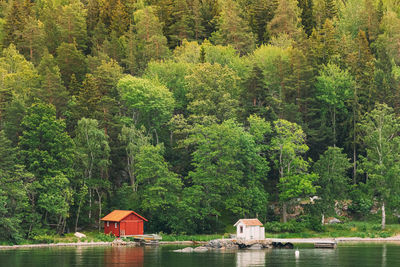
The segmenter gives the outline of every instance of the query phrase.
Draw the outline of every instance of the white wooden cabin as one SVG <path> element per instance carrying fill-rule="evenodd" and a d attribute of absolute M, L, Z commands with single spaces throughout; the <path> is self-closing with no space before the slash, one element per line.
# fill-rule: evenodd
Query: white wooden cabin
<path fill-rule="evenodd" d="M 264 240 L 265 238 L 265 230 L 262 223 L 257 219 L 239 219 L 234 225 L 237 229 L 237 239 L 246 240 Z"/>

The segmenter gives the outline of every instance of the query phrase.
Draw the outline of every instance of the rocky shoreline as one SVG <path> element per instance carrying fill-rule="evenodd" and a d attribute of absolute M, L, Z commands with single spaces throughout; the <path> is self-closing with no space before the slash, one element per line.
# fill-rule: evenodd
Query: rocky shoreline
<path fill-rule="evenodd" d="M 328 238 L 301 238 L 279 239 L 266 239 L 266 244 L 274 242 L 301 244 L 322 242 L 327 241 L 334 241 L 338 243 L 351 242 L 393 242 L 400 243 L 400 236 L 393 236 L 395 237 L 381 238 L 368 238 L 350 237 Z M 116 240 L 112 242 L 87 242 L 65 243 L 36 244 L 18 245 L 8 245 L 0 246 L 0 250 L 15 249 L 37 248 L 60 247 L 87 246 L 136 246 L 140 245 L 140 242 L 127 242 L 120 240 Z M 197 252 L 215 249 L 239 249 L 240 244 L 235 243 L 230 239 L 219 239 L 217 240 L 211 240 L 210 242 L 198 241 L 160 241 L 158 245 L 182 245 L 195 246 L 202 245 L 197 248 L 190 247 L 193 249 L 190 252 Z M 248 247 L 246 248 L 253 249 L 265 248 L 269 246 L 261 244 L 261 246 Z M 182 252 L 189 252 L 188 248 L 186 251 L 179 251 Z"/>

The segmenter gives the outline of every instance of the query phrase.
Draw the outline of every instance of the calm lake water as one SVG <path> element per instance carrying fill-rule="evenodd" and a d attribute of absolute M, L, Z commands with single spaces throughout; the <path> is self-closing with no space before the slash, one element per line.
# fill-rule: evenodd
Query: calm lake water
<path fill-rule="evenodd" d="M 143 266 L 188 267 L 235 266 L 239 267 L 262 266 L 355 266 L 365 266 L 400 267 L 400 244 L 371 244 L 358 244 L 341 244 L 337 249 L 316 249 L 309 247 L 299 247 L 300 254 L 299 258 L 295 258 L 295 250 L 276 249 L 260 250 L 216 251 L 201 253 L 176 253 L 171 251 L 179 247 L 175 246 L 143 247 L 80 247 L 27 249 L 13 250 L 0 250 L 0 266 L 44 267 L 49 266 L 53 267 L 72 266 L 126 266 L 139 267 Z"/>

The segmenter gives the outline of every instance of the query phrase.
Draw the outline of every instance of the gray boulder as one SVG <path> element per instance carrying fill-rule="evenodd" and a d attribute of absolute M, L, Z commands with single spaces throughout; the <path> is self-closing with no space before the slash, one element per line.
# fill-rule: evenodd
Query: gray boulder
<path fill-rule="evenodd" d="M 185 253 L 193 252 L 195 250 L 191 247 L 186 247 L 186 248 L 175 250 L 174 251 L 174 252 L 178 252 Z"/>
<path fill-rule="evenodd" d="M 87 236 L 84 234 L 79 232 L 75 232 L 74 236 L 78 238 L 84 238 Z"/>
<path fill-rule="evenodd" d="M 199 246 L 201 247 L 196 247 L 194 250 L 194 252 L 204 252 L 208 251 L 208 248 L 203 246 Z"/>
<path fill-rule="evenodd" d="M 331 224 L 335 224 L 342 223 L 339 219 L 335 218 L 332 219 L 328 221 L 330 222 L 327 223 Z"/>

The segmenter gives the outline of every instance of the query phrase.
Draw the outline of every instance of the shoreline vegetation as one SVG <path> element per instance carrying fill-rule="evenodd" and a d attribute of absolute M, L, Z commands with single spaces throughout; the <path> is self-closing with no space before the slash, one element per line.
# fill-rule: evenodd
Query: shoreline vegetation
<path fill-rule="evenodd" d="M 400 243 L 400 235 L 397 236 L 384 238 L 377 237 L 373 238 L 350 237 L 328 238 L 286 238 L 282 239 L 276 238 L 266 238 L 268 239 L 272 239 L 276 242 L 286 243 L 289 242 L 296 244 L 307 244 L 319 242 L 334 241 L 338 243 L 360 243 L 391 242 Z M 113 246 L 113 242 L 81 242 L 80 241 L 73 243 L 50 243 L 17 245 L 1 245 L 0 250 L 16 249 L 37 248 L 63 247 L 84 246 Z M 193 240 L 191 241 L 160 241 L 158 245 L 203 245 L 209 243 L 205 241 L 199 241 Z M 124 241 L 119 244 L 125 246 L 138 246 L 140 242 Z"/>
<path fill-rule="evenodd" d="M 296 227 L 290 228 L 287 223 L 281 223 L 272 227 L 268 223 L 265 225 L 268 230 L 266 234 L 266 238 L 279 242 L 306 243 L 311 243 L 324 240 L 335 241 L 339 243 L 344 242 L 400 242 L 400 225 L 396 224 L 387 225 L 386 230 L 382 231 L 379 224 L 367 222 L 348 222 L 340 224 L 325 225 L 318 231 Z M 26 240 L 17 245 L 13 245 L 5 243 L 0 243 L 0 249 L 37 248 L 52 247 L 75 246 L 112 246 L 116 237 L 94 231 L 90 232 L 82 232 L 87 236 L 83 238 L 76 238 L 72 232 L 63 236 L 55 235 L 45 235 L 39 236 L 34 240 Z M 228 233 L 223 234 L 199 235 L 173 234 L 168 234 L 160 233 L 162 240 L 158 243 L 161 245 L 195 245 L 206 244 L 208 241 L 216 239 L 227 239 L 232 235 Z M 139 245 L 131 238 L 121 238 L 122 245 Z"/>
<path fill-rule="evenodd" d="M 346 237 L 383 238 L 399 234 L 400 211 L 400 0 L 148 0 L 144 1 L 130 0 L 2 0 L 0 4 L 0 245 L 44 244 L 78 242 L 70 232 L 94 231 L 84 242 L 112 242 L 114 238 L 101 235 L 102 218 L 114 210 L 132 210 L 146 218 L 146 232 L 171 234 L 170 241 L 192 238 L 177 235 L 193 235 L 235 233 L 232 224 L 240 218 L 257 218 L 265 224 L 265 231 L 275 238 Z M 321 225 L 338 220 L 345 223 L 334 227 Z"/>

